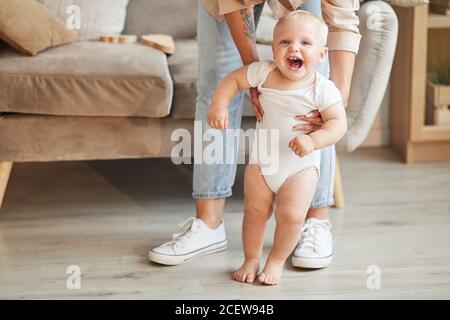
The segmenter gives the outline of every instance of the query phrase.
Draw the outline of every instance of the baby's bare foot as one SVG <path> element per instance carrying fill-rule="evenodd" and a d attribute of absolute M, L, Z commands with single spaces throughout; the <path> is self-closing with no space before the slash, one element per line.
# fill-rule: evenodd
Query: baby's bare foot
<path fill-rule="evenodd" d="M 236 281 L 250 283 L 254 282 L 257 273 L 259 269 L 260 263 L 259 259 L 245 259 L 245 260 L 242 266 L 237 270 L 235 272 L 233 277 Z"/>
<path fill-rule="evenodd" d="M 281 276 L 282 270 L 284 263 L 281 263 L 274 260 L 269 257 L 266 262 L 265 266 L 262 272 L 258 277 L 258 280 L 263 284 L 270 285 L 274 285 L 278 284 Z"/>

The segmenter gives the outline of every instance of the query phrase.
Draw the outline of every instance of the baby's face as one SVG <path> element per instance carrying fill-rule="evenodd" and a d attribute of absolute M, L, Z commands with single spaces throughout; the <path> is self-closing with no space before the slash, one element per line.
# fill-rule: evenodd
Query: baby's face
<path fill-rule="evenodd" d="M 327 53 L 327 49 L 324 45 L 324 40 L 321 35 L 320 23 L 311 18 L 298 18 L 285 21 L 278 26 L 274 36 L 272 48 L 274 60 L 276 65 L 284 76 L 292 80 L 300 80 L 314 71 L 316 65 L 323 61 Z"/>

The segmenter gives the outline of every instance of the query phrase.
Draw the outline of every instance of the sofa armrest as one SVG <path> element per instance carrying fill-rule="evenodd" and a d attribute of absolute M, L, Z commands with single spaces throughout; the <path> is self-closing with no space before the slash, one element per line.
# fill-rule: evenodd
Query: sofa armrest
<path fill-rule="evenodd" d="M 349 101 L 347 109 L 348 127 L 348 132 L 337 145 L 337 150 L 350 152 L 356 149 L 365 139 L 371 127 L 379 109 L 385 94 L 389 79 L 396 48 L 398 29 L 398 23 L 396 15 L 391 6 L 385 2 L 381 1 L 370 1 L 361 5 L 358 15 L 360 19 L 360 30 L 362 37 L 359 51 L 356 60 Z"/>

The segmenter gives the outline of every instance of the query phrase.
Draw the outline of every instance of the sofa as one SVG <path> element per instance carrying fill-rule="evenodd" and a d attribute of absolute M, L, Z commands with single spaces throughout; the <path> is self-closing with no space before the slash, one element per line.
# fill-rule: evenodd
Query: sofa
<path fill-rule="evenodd" d="M 127 10 L 127 18 L 123 33 L 138 35 L 156 33 L 169 34 L 175 38 L 176 50 L 175 55 L 167 56 L 159 50 L 138 44 L 112 44 L 93 41 L 82 41 L 49 49 L 33 57 L 24 56 L 4 44 L 0 44 L 0 206 L 14 162 L 21 162 L 170 157 L 172 148 L 177 143 L 171 140 L 171 133 L 178 128 L 184 128 L 192 132 L 195 107 L 198 55 L 196 43 L 196 28 L 197 0 L 130 0 Z M 397 21 L 393 10 L 385 2 L 373 1 L 362 5 L 360 12 L 362 41 L 356 65 L 353 86 L 348 108 L 349 116 L 349 132 L 341 144 L 341 149 L 352 150 L 364 139 L 377 112 L 385 92 L 395 49 Z M 373 11 L 367 9 L 369 5 L 378 7 L 383 15 L 384 23 L 381 29 L 373 30 L 367 27 L 365 22 Z M 245 104 L 243 126 L 250 127 L 254 125 L 255 119 L 247 96 Z M 271 57 L 270 45 L 257 44 L 261 60 Z"/>

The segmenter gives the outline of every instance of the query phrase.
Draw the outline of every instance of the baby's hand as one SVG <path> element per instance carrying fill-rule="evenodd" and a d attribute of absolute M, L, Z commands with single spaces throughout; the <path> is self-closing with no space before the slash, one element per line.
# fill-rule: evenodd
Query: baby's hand
<path fill-rule="evenodd" d="M 312 138 L 308 135 L 301 135 L 296 137 L 290 141 L 289 146 L 293 151 L 296 154 L 301 157 L 305 156 L 309 154 L 314 151 L 314 144 Z"/>
<path fill-rule="evenodd" d="M 228 110 L 225 108 L 220 107 L 216 107 L 212 106 L 208 114 L 208 122 L 211 127 L 211 128 L 222 129 L 226 129 L 228 126 Z"/>

